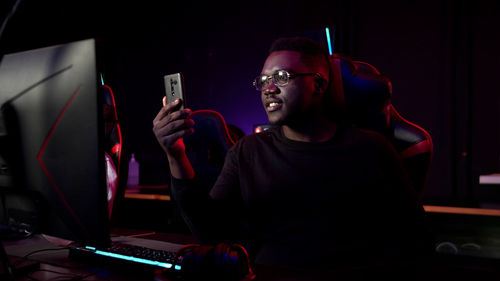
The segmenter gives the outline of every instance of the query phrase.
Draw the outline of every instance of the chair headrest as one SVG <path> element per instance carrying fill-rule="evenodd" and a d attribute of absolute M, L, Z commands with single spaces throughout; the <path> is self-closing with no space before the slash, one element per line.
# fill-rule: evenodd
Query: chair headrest
<path fill-rule="evenodd" d="M 330 57 L 335 72 L 341 73 L 341 79 L 337 78 L 336 80 L 341 82 L 342 86 L 336 86 L 336 88 L 341 88 L 345 113 L 348 122 L 356 125 L 360 127 L 377 131 L 382 131 L 388 126 L 388 116 L 385 107 L 390 104 L 392 93 L 391 81 L 373 66 L 367 63 L 358 61 L 354 61 L 347 57 L 337 54 L 335 54 Z"/>
<path fill-rule="evenodd" d="M 373 66 L 365 62 L 353 61 L 349 58 L 341 55 L 332 55 L 330 59 L 333 70 L 336 93 L 342 93 L 345 117 L 347 122 L 354 126 L 382 133 L 394 146 L 404 160 L 404 164 L 416 188 L 417 194 L 421 195 L 426 182 L 432 157 L 433 146 L 431 137 L 426 130 L 405 119 L 399 114 L 391 103 L 392 87 L 390 80 L 382 74 Z"/>
<path fill-rule="evenodd" d="M 382 108 L 392 95 L 392 87 L 389 79 L 381 74 L 375 67 L 367 63 L 358 61 L 354 61 L 345 56 L 335 54 L 331 56 L 331 60 L 340 62 L 340 70 L 341 70 L 345 104 L 348 109 L 357 111 L 370 109 L 373 108 Z"/>

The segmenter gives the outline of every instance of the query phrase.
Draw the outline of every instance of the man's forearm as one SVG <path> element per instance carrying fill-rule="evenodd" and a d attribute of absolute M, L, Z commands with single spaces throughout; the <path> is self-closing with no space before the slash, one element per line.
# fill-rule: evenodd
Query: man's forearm
<path fill-rule="evenodd" d="M 195 177 L 195 173 L 190 162 L 185 153 L 182 153 L 182 154 L 176 157 L 167 154 L 170 170 L 171 176 L 177 179 L 192 179 Z"/>

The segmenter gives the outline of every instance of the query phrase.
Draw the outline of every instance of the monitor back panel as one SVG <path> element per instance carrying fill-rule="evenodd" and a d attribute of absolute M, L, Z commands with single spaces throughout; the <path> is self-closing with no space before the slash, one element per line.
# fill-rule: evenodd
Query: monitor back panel
<path fill-rule="evenodd" d="M 2 105 L 3 129 L 11 141 L 15 162 L 13 169 L 16 169 L 16 188 L 30 190 L 40 193 L 47 212 L 42 217 L 42 232 L 67 239 L 94 244 L 105 244 L 109 240 L 104 162 L 102 112 L 103 108 L 98 83 L 95 41 L 91 39 L 72 43 L 7 55 L 3 58 L 0 68 L 0 101 Z"/>

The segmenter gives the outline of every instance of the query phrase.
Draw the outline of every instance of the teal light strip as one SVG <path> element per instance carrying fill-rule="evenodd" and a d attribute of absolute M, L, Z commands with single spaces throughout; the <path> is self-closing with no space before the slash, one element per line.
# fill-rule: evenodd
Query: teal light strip
<path fill-rule="evenodd" d="M 157 266 L 165 268 L 171 268 L 173 264 L 169 263 L 164 263 L 156 261 L 153 261 L 135 257 L 118 254 L 96 250 L 95 253 L 99 255 L 111 257 L 130 261 L 146 264 Z"/>
<path fill-rule="evenodd" d="M 325 29 L 327 41 L 329 53 L 331 55 L 333 54 L 332 49 L 332 47 L 330 35 L 330 31 L 328 27 L 325 28 Z"/>

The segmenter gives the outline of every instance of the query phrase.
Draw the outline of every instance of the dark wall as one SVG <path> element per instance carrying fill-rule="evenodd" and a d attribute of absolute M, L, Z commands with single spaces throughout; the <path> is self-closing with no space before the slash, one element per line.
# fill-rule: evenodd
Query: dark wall
<path fill-rule="evenodd" d="M 163 1 L 138 1 L 133 4 L 110 1 L 34 1 L 23 1 L 6 30 L 0 45 L 7 52 L 44 46 L 92 37 L 100 38 L 104 48 L 105 80 L 114 89 L 128 152 L 140 153 L 144 159 L 165 159 L 151 131 L 153 119 L 161 106 L 161 99 L 164 94 L 163 75 L 180 71 L 185 74 L 189 106 L 194 110 L 208 108 L 221 112 L 227 121 L 250 133 L 254 124 L 267 122 L 260 104 L 259 93 L 252 88 L 251 81 L 259 73 L 270 43 L 277 36 L 315 32 L 327 26 L 335 26 L 335 50 L 372 64 L 393 81 L 393 102 L 403 116 L 427 129 L 433 137 L 435 154 L 428 186 L 424 195 L 424 203 L 476 206 L 482 200 L 478 175 L 499 171 L 500 129 L 499 99 L 500 73 L 499 5 L 494 1 L 435 1 L 431 0 L 413 1 L 358 1 L 339 0 L 334 1 L 252 1 L 228 3 L 189 1 Z M 7 3 L 2 3 L 2 16 L 6 14 Z"/>
<path fill-rule="evenodd" d="M 500 197 L 484 193 L 484 187 L 479 186 L 479 175 L 498 172 L 500 140 L 499 131 L 500 56 L 497 51 L 500 46 L 500 40 L 494 34 L 500 30 L 500 6 L 497 1 L 364 1 L 356 9 L 355 18 L 356 26 L 353 35 L 353 48 L 352 55 L 375 65 L 393 81 L 393 102 L 406 118 L 426 128 L 433 137 L 435 154 L 428 187 L 423 198 L 430 203 L 450 202 L 454 204 L 476 206 L 487 201 L 500 202 Z"/>

